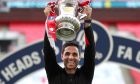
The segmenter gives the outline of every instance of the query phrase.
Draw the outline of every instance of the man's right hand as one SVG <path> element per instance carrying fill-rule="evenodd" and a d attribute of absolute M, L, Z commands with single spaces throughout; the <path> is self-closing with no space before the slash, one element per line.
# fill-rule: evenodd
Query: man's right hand
<path fill-rule="evenodd" d="M 49 4 L 46 8 L 45 6 L 44 13 L 47 17 L 48 15 L 51 11 L 51 6 Z"/>

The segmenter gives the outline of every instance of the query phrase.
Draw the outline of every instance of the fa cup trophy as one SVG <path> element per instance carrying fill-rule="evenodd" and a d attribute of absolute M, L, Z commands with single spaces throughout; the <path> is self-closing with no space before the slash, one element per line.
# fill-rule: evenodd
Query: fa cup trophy
<path fill-rule="evenodd" d="M 50 15 L 49 15 L 47 20 L 48 30 L 51 30 L 51 32 L 54 38 L 56 37 L 57 38 L 64 41 L 70 41 L 75 39 L 76 35 L 76 34 L 80 28 L 80 20 L 77 18 L 78 14 L 78 13 L 80 6 L 83 6 L 88 5 L 89 1 L 83 2 L 84 3 L 79 3 L 78 0 L 59 0 L 56 2 L 51 2 L 49 3 L 51 6 L 53 13 L 52 11 Z M 58 9 L 58 11 L 56 15 L 55 10 L 54 8 L 56 4 Z M 54 28 L 55 27 L 57 28 Z"/>

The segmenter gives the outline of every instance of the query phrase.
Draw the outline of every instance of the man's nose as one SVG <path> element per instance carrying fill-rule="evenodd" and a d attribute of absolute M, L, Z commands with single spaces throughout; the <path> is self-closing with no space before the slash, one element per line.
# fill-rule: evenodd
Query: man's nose
<path fill-rule="evenodd" d="M 73 59 L 73 55 L 71 54 L 70 53 L 69 59 Z"/>

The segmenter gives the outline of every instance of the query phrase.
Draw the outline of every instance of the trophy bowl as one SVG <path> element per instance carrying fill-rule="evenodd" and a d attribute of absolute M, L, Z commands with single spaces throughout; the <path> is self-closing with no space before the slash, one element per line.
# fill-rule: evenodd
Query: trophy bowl
<path fill-rule="evenodd" d="M 77 31 L 80 29 L 80 22 L 77 17 L 78 11 L 77 12 L 78 8 L 78 1 L 76 0 L 58 0 L 58 10 L 59 14 L 58 15 L 55 19 L 57 28 L 56 29 L 56 37 L 61 40 L 66 41 L 70 41 L 75 39 Z"/>

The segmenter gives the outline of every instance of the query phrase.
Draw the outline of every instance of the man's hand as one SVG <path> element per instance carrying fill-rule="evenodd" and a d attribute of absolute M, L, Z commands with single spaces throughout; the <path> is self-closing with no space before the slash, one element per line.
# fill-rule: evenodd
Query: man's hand
<path fill-rule="evenodd" d="M 86 26 L 83 28 L 90 28 L 88 27 L 92 25 L 91 24 L 92 16 L 91 18 L 92 14 L 92 8 L 88 5 L 84 6 L 83 5 L 83 10 L 81 12 L 82 14 L 86 14 L 87 15 L 83 18 L 84 22 L 84 26 Z"/>
<path fill-rule="evenodd" d="M 88 4 L 87 6 L 83 6 L 82 9 L 83 10 L 79 12 L 83 14 L 84 14 L 88 15 L 86 16 L 82 19 L 87 20 L 91 20 L 92 19 L 91 15 L 92 17 L 92 9 Z"/>
<path fill-rule="evenodd" d="M 45 6 L 44 13 L 47 17 L 48 15 L 51 11 L 51 6 L 48 5 L 46 8 Z"/>

